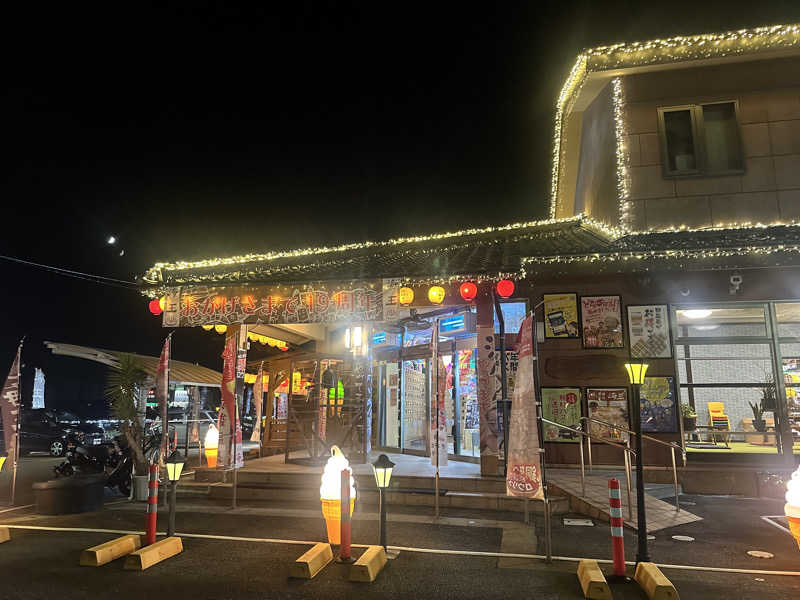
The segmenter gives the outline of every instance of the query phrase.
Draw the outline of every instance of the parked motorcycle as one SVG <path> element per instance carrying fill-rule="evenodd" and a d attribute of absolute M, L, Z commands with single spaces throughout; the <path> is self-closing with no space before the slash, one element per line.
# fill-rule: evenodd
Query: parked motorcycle
<path fill-rule="evenodd" d="M 96 474 L 103 473 L 107 475 L 106 486 L 112 489 L 116 487 L 122 495 L 129 496 L 131 489 L 131 479 L 134 463 L 134 456 L 125 436 L 120 433 L 112 442 L 94 446 L 86 446 L 75 443 L 68 446 L 65 460 L 53 468 L 56 476 L 68 477 L 80 473 Z M 145 440 L 143 449 L 145 456 L 150 456 L 161 444 L 161 432 L 151 430 Z M 174 449 L 172 442 L 169 449 Z"/>

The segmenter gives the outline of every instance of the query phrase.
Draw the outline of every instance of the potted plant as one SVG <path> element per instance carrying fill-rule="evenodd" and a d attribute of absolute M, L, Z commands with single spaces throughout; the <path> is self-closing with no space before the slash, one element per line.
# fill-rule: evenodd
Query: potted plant
<path fill-rule="evenodd" d="M 766 422 L 763 418 L 764 408 L 762 402 L 753 403 L 751 402 L 747 402 L 750 406 L 753 413 L 753 426 L 756 431 L 763 433 L 766 429 Z"/>
<path fill-rule="evenodd" d="M 697 415 L 693 407 L 686 403 L 681 403 L 681 414 L 683 422 L 683 429 L 685 432 L 689 431 L 693 431 L 696 429 Z"/>
<path fill-rule="evenodd" d="M 134 499 L 139 500 L 147 500 L 148 465 L 143 453 L 143 432 L 138 417 L 135 399 L 147 376 L 136 358 L 129 354 L 120 354 L 118 367 L 109 371 L 105 393 L 110 402 L 113 416 L 121 422 L 120 429 L 132 453 L 133 469 Z"/>

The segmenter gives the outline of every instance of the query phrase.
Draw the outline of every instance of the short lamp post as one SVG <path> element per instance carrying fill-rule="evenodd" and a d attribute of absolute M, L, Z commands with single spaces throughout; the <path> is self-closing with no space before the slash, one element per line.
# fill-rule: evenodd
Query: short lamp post
<path fill-rule="evenodd" d="M 636 484 L 637 506 L 637 550 L 636 563 L 645 562 L 650 562 L 647 543 L 647 526 L 645 506 L 643 459 L 642 452 L 642 440 L 640 394 L 640 388 L 644 382 L 648 364 L 643 362 L 626 363 L 625 366 L 633 392 L 632 396 L 633 428 L 635 435 L 635 446 L 637 475 Z"/>
<path fill-rule="evenodd" d="M 177 449 L 169 457 L 165 463 L 167 472 L 168 479 L 171 485 L 170 494 L 168 536 L 171 537 L 175 535 L 175 519 L 176 505 L 177 485 L 179 480 L 185 463 L 185 459 Z"/>
<path fill-rule="evenodd" d="M 380 544 L 383 548 L 388 558 L 395 558 L 396 554 L 391 556 L 387 549 L 386 538 L 386 508 L 385 491 L 389 485 L 393 468 L 395 465 L 385 454 L 381 454 L 378 458 L 372 465 L 377 487 L 379 491 L 380 515 Z"/>

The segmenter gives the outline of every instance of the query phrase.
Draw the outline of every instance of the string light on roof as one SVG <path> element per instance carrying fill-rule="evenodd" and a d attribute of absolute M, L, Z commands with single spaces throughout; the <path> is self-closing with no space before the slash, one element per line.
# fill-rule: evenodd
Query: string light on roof
<path fill-rule="evenodd" d="M 577 56 L 558 97 L 556 106 L 551 177 L 550 217 L 555 218 L 558 209 L 560 168 L 563 158 L 563 150 L 566 146 L 563 123 L 565 117 L 569 112 L 570 103 L 576 98 L 589 73 L 664 63 L 698 60 L 800 47 L 800 24 L 787 24 L 718 33 L 693 35 L 601 46 L 586 50 Z M 618 182 L 620 174 L 618 163 Z"/>

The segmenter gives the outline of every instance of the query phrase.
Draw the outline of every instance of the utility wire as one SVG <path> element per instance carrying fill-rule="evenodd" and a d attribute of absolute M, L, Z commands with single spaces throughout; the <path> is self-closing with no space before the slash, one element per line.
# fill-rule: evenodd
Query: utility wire
<path fill-rule="evenodd" d="M 0 255 L 0 259 L 24 265 L 43 269 L 56 274 L 90 282 L 124 289 L 134 290 L 138 290 L 138 284 L 135 282 L 86 273 L 33 262 L 9 256 Z"/>

